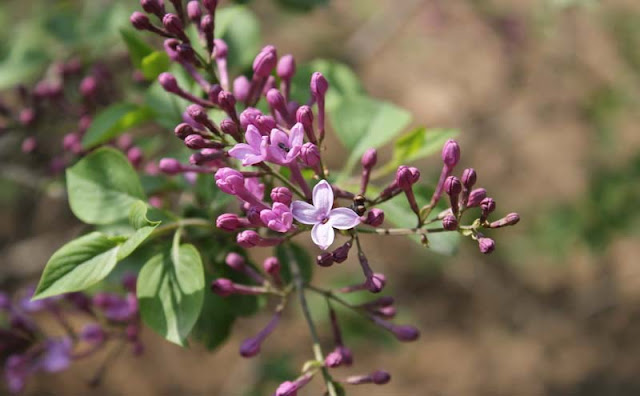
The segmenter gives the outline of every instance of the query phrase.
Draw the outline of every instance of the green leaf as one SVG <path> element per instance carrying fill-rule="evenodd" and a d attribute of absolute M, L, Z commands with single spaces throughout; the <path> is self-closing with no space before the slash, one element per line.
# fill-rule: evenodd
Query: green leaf
<path fill-rule="evenodd" d="M 311 280 L 312 276 L 313 263 L 311 258 L 304 247 L 294 243 L 280 244 L 276 248 L 276 256 L 281 264 L 281 275 L 284 281 L 288 283 L 292 280 L 291 265 L 291 259 L 295 260 L 300 269 L 304 282 L 308 282 Z"/>
<path fill-rule="evenodd" d="M 278 4 L 291 10 L 296 11 L 309 11 L 316 7 L 321 6 L 325 6 L 329 4 L 329 0 L 277 0 Z"/>
<path fill-rule="evenodd" d="M 153 113 L 148 108 L 128 103 L 118 103 L 107 108 L 98 114 L 92 122 L 82 140 L 82 144 L 85 149 L 89 149 L 107 142 L 115 138 L 127 130 L 152 118 Z"/>
<path fill-rule="evenodd" d="M 93 232 L 68 243 L 53 254 L 46 266 L 36 290 L 34 298 L 38 299 L 85 289 L 95 284 L 106 277 L 114 268 L 118 260 L 119 248 L 123 238 L 119 237 L 110 237 L 98 232 Z"/>
<path fill-rule="evenodd" d="M 338 137 L 344 145 L 351 153 L 342 172 L 343 177 L 348 175 L 362 155 L 369 148 L 378 148 L 392 139 L 406 127 L 411 122 L 411 116 L 409 112 L 390 103 L 363 96 L 349 96 L 343 98 L 338 107 L 330 114 L 333 127 Z"/>
<path fill-rule="evenodd" d="M 231 304 L 224 298 L 212 293 L 205 293 L 202 309 L 198 319 L 192 330 L 192 336 L 209 350 L 213 350 L 224 342 L 229 336 L 236 317 L 233 312 Z M 214 278 L 209 278 L 206 284 L 209 284 Z"/>
<path fill-rule="evenodd" d="M 142 66 L 143 59 L 153 53 L 154 49 L 140 38 L 138 33 L 129 29 L 122 29 L 120 33 L 128 49 L 131 60 L 134 66 L 139 70 Z"/>
<path fill-rule="evenodd" d="M 137 292 L 141 315 L 145 323 L 168 340 L 180 345 L 185 345 L 186 338 L 198 319 L 203 304 L 205 283 L 202 262 L 197 249 L 192 245 L 187 244 L 172 249 L 171 253 L 167 252 L 161 253 L 150 259 L 140 271 L 137 284 Z"/>
<path fill-rule="evenodd" d="M 140 67 L 144 76 L 149 80 L 154 80 L 162 73 L 168 70 L 170 64 L 170 60 L 168 56 L 165 52 L 155 51 L 148 55 L 143 58 Z"/>
<path fill-rule="evenodd" d="M 395 141 L 392 160 L 385 166 L 395 170 L 399 165 L 427 157 L 441 150 L 446 141 L 454 137 L 458 134 L 458 130 L 437 128 L 429 129 L 425 127 L 420 127 L 403 135 Z"/>
<path fill-rule="evenodd" d="M 253 13 L 245 6 L 230 6 L 217 10 L 216 15 L 215 36 L 220 37 L 226 42 L 229 48 L 228 55 L 228 63 L 232 69 L 239 69 L 250 66 L 256 53 L 260 50 L 260 46 L 261 42 L 259 21 Z"/>
<path fill-rule="evenodd" d="M 113 148 L 101 148 L 88 155 L 66 171 L 68 196 L 72 212 L 81 220 L 89 224 L 108 224 L 126 218 L 132 204 L 139 200 L 145 200 L 144 194 L 138 176 L 125 156 Z"/>
<path fill-rule="evenodd" d="M 148 219 L 147 215 L 148 209 L 148 205 L 143 201 L 135 201 L 131 206 L 129 213 L 129 221 L 133 228 L 137 230 L 147 226 L 157 226 L 161 221 L 152 221 Z"/>

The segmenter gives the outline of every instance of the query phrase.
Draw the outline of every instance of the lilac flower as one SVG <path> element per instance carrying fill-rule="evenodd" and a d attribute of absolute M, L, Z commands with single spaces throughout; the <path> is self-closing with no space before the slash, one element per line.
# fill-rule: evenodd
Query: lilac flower
<path fill-rule="evenodd" d="M 313 205 L 303 201 L 294 201 L 292 204 L 292 213 L 294 218 L 301 223 L 306 224 L 313 225 L 312 233 L 312 239 L 314 243 L 324 250 L 325 250 L 333 243 L 335 234 L 333 228 L 344 230 L 353 228 L 360 223 L 360 218 L 353 210 L 346 208 L 340 208 L 332 209 L 333 205 L 334 196 L 332 188 L 326 180 L 322 180 L 313 188 Z"/>
<path fill-rule="evenodd" d="M 260 219 L 271 229 L 278 232 L 284 233 L 290 230 L 292 226 L 293 218 L 291 211 L 287 205 L 275 201 L 272 208 L 263 210 L 260 213 Z"/>
<path fill-rule="evenodd" d="M 46 349 L 40 359 L 39 364 L 43 370 L 52 373 L 62 371 L 69 367 L 71 360 L 72 342 L 70 338 L 64 337 L 62 338 L 48 340 L 45 345 Z"/>
<path fill-rule="evenodd" d="M 291 163 L 299 156 L 303 142 L 304 130 L 302 124 L 296 123 L 291 129 L 290 135 L 278 129 L 272 129 L 270 137 L 270 145 L 267 147 L 269 160 L 280 165 L 287 165 Z"/>

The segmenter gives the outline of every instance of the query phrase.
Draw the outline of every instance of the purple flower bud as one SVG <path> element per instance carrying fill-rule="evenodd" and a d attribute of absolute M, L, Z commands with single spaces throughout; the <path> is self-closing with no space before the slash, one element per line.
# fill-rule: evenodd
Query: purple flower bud
<path fill-rule="evenodd" d="M 122 284 L 125 289 L 129 292 L 134 293 L 136 292 L 137 280 L 137 275 L 134 273 L 128 272 L 126 273 L 125 273 L 122 279 Z"/>
<path fill-rule="evenodd" d="M 324 97 L 329 88 L 329 84 L 325 77 L 319 72 L 314 72 L 311 78 L 310 87 L 312 95 L 318 100 Z"/>
<path fill-rule="evenodd" d="M 208 14 L 202 17 L 200 22 L 200 26 L 201 30 L 206 34 L 204 35 L 210 36 L 212 35 L 214 28 L 214 20 L 212 16 Z M 211 43 L 211 41 L 207 42 Z M 207 38 L 210 40 L 209 37 Z"/>
<path fill-rule="evenodd" d="M 256 338 L 248 338 L 241 344 L 240 351 L 240 356 L 247 358 L 257 355 L 260 351 L 261 344 L 261 340 Z"/>
<path fill-rule="evenodd" d="M 82 149 L 81 142 L 81 135 L 75 132 L 74 132 L 66 134 L 63 138 L 63 149 L 66 151 L 76 152 L 77 148 L 78 148 Z"/>
<path fill-rule="evenodd" d="M 382 385 L 387 383 L 391 380 L 391 376 L 388 372 L 379 370 L 377 371 L 376 371 L 371 374 L 372 382 L 377 385 Z"/>
<path fill-rule="evenodd" d="M 287 206 L 290 206 L 292 201 L 293 196 L 291 191 L 286 187 L 276 187 L 271 190 L 270 196 L 273 202 L 279 202 Z"/>
<path fill-rule="evenodd" d="M 235 113 L 236 99 L 232 93 L 227 91 L 221 91 L 218 96 L 218 103 L 221 108 L 229 114 Z"/>
<path fill-rule="evenodd" d="M 260 110 L 250 107 L 249 107 L 242 112 L 239 117 L 242 130 L 246 130 L 248 126 L 252 124 L 257 127 L 256 120 L 259 115 L 262 115 L 262 112 Z M 267 132 L 270 133 L 270 130 Z"/>
<path fill-rule="evenodd" d="M 243 74 L 234 80 L 233 85 L 233 93 L 237 100 L 241 102 L 245 102 L 248 98 L 251 86 L 250 81 Z"/>
<path fill-rule="evenodd" d="M 144 11 L 148 13 L 156 15 L 161 18 L 163 17 L 166 12 L 163 2 L 160 0 L 141 0 L 140 3 Z"/>
<path fill-rule="evenodd" d="M 248 248 L 253 247 L 260 245 L 262 239 L 256 231 L 250 230 L 245 230 L 237 235 L 237 243 L 242 247 Z"/>
<path fill-rule="evenodd" d="M 320 152 L 317 145 L 312 143 L 308 142 L 302 145 L 300 153 L 301 158 L 304 164 L 310 167 L 314 167 L 319 164 L 320 160 Z"/>
<path fill-rule="evenodd" d="M 263 263 L 263 264 L 264 271 L 273 276 L 279 273 L 281 268 L 281 264 L 277 258 L 272 256 L 273 257 L 268 257 Z"/>
<path fill-rule="evenodd" d="M 255 121 L 255 125 L 263 135 L 269 135 L 272 129 L 276 128 L 277 124 L 274 118 L 270 116 L 264 115 L 258 115 Z"/>
<path fill-rule="evenodd" d="M 384 212 L 382 209 L 374 208 L 370 210 L 369 210 L 365 219 L 364 223 L 374 227 L 379 227 L 384 221 Z"/>
<path fill-rule="evenodd" d="M 332 252 L 332 257 L 335 263 L 341 263 L 347 260 L 349 252 L 352 246 L 352 242 L 348 241 L 346 243 L 336 249 Z"/>
<path fill-rule="evenodd" d="M 198 123 L 205 125 L 210 122 L 209 118 L 205 110 L 202 106 L 196 104 L 192 104 L 187 107 L 186 112 L 192 119 Z"/>
<path fill-rule="evenodd" d="M 168 13 L 163 16 L 162 22 L 166 30 L 171 34 L 178 37 L 182 40 L 187 42 L 189 41 L 184 32 L 184 28 L 182 22 L 178 16 L 174 14 Z"/>
<path fill-rule="evenodd" d="M 147 16 L 141 12 L 136 11 L 132 13 L 130 17 L 130 21 L 134 28 L 138 30 L 147 30 L 151 28 L 152 28 L 151 22 Z"/>
<path fill-rule="evenodd" d="M 376 165 L 377 161 L 377 150 L 373 148 L 369 148 L 363 155 L 361 161 L 362 166 L 366 169 L 370 169 L 374 167 Z"/>
<path fill-rule="evenodd" d="M 127 152 L 127 157 L 130 162 L 134 167 L 139 167 L 143 159 L 143 154 L 142 150 L 138 147 L 131 147 Z"/>
<path fill-rule="evenodd" d="M 294 383 L 290 381 L 286 381 L 281 384 L 278 387 L 275 393 L 275 396 L 297 396 L 297 392 L 298 388 L 295 383 Z"/>
<path fill-rule="evenodd" d="M 367 289 L 373 293 L 377 293 L 381 292 L 386 284 L 386 278 L 383 274 L 379 273 L 374 273 L 371 277 L 367 279 L 366 283 Z"/>
<path fill-rule="evenodd" d="M 484 254 L 488 254 L 492 253 L 495 249 L 495 242 L 493 239 L 485 237 L 480 237 L 477 239 L 478 243 L 480 252 Z"/>
<path fill-rule="evenodd" d="M 477 179 L 476 171 L 472 168 L 468 168 L 463 171 L 461 180 L 464 187 L 470 190 L 475 184 Z"/>
<path fill-rule="evenodd" d="M 266 98 L 268 103 L 272 108 L 276 110 L 282 114 L 286 114 L 287 110 L 287 105 L 284 97 L 277 88 L 270 88 L 266 94 Z"/>
<path fill-rule="evenodd" d="M 509 213 L 509 214 L 501 219 L 498 220 L 493 222 L 488 226 L 491 228 L 499 228 L 507 226 L 515 225 L 516 224 L 520 221 L 520 217 L 519 214 L 515 213 Z"/>
<path fill-rule="evenodd" d="M 418 329 L 412 326 L 408 325 L 392 325 L 391 330 L 398 340 L 406 342 L 414 341 L 419 338 L 420 333 Z"/>
<path fill-rule="evenodd" d="M 271 46 L 266 46 L 259 53 L 254 60 L 253 64 L 253 68 L 254 74 L 258 77 L 267 78 L 276 65 L 277 61 L 277 56 L 276 52 L 275 47 Z"/>
<path fill-rule="evenodd" d="M 36 150 L 38 146 L 38 142 L 36 138 L 32 136 L 31 136 L 24 139 L 21 146 L 21 151 L 26 154 L 28 154 L 32 153 Z"/>
<path fill-rule="evenodd" d="M 223 297 L 227 297 L 235 292 L 235 284 L 230 279 L 224 278 L 219 278 L 214 280 L 211 285 L 211 289 L 214 293 L 219 295 Z"/>
<path fill-rule="evenodd" d="M 454 231 L 456 230 L 458 226 L 458 222 L 455 216 L 451 215 L 448 215 L 443 218 L 442 223 L 444 229 L 450 231 Z"/>
<path fill-rule="evenodd" d="M 333 265 L 334 261 L 332 254 L 328 252 L 325 252 L 317 256 L 316 260 L 317 264 L 323 267 L 328 267 L 332 265 Z"/>
<path fill-rule="evenodd" d="M 281 57 L 277 65 L 277 75 L 282 79 L 286 80 L 291 79 L 294 75 L 296 71 L 296 65 L 295 60 L 293 56 L 288 54 Z"/>
<path fill-rule="evenodd" d="M 189 20 L 190 20 L 198 25 L 202 16 L 202 10 L 201 10 L 199 2 L 197 0 L 193 0 L 188 2 L 187 7 L 187 13 Z"/>
<path fill-rule="evenodd" d="M 160 84 L 167 92 L 176 94 L 182 92 L 179 86 L 175 77 L 171 73 L 165 72 L 158 75 L 158 80 Z"/>
<path fill-rule="evenodd" d="M 472 190 L 467 201 L 466 206 L 467 207 L 475 207 L 479 206 L 482 201 L 486 198 L 487 194 L 486 190 L 483 188 L 480 188 Z"/>
<path fill-rule="evenodd" d="M 244 257 L 235 252 L 231 252 L 226 256 L 225 263 L 231 268 L 235 270 L 240 272 L 244 270 L 245 262 L 245 261 Z"/>
<path fill-rule="evenodd" d="M 330 368 L 335 368 L 340 366 L 343 362 L 343 358 L 342 354 L 338 351 L 334 350 L 326 356 L 325 361 L 325 365 Z"/>
<path fill-rule="evenodd" d="M 375 314 L 382 317 L 387 318 L 391 318 L 395 317 L 396 313 L 396 308 L 392 306 L 388 306 L 386 307 L 382 307 L 375 310 Z"/>
<path fill-rule="evenodd" d="M 448 195 L 452 196 L 456 196 L 459 195 L 462 190 L 462 184 L 461 184 L 459 179 L 454 176 L 449 176 L 445 181 L 445 191 Z"/>
<path fill-rule="evenodd" d="M 103 329 L 99 324 L 95 323 L 91 323 L 84 326 L 81 331 L 80 337 L 83 341 L 88 342 L 94 344 L 99 344 L 103 342 L 106 336 L 106 335 Z"/>
<path fill-rule="evenodd" d="M 487 218 L 486 217 L 495 210 L 496 206 L 495 202 L 492 198 L 489 197 L 485 198 L 481 201 L 480 206 L 482 211 L 483 217 Z"/>
<path fill-rule="evenodd" d="M 398 167 L 396 174 L 396 182 L 399 188 L 405 191 L 409 191 L 414 183 L 414 176 L 409 167 L 403 165 L 403 166 Z"/>
<path fill-rule="evenodd" d="M 216 14 L 215 13 L 216 8 L 218 4 L 218 0 L 202 0 L 202 2 L 206 10 L 212 15 Z"/>
<path fill-rule="evenodd" d="M 442 151 L 442 159 L 445 165 L 450 169 L 456 166 L 460 159 L 460 148 L 458 144 L 455 140 L 449 139 L 445 144 Z"/>
<path fill-rule="evenodd" d="M 212 84 L 210 87 L 208 94 L 209 100 L 215 104 L 217 104 L 219 95 L 222 90 L 222 87 L 218 84 Z"/>
<path fill-rule="evenodd" d="M 184 139 L 184 142 L 187 147 L 194 150 L 202 149 L 210 147 L 207 141 L 201 135 L 197 134 L 191 134 Z"/>
<path fill-rule="evenodd" d="M 296 112 L 296 121 L 302 124 L 309 140 L 313 142 L 315 141 L 315 137 L 313 134 L 313 120 L 314 118 L 312 110 L 309 106 L 303 105 L 298 108 Z"/>
<path fill-rule="evenodd" d="M 181 140 L 185 140 L 186 137 L 195 133 L 194 129 L 188 124 L 184 123 L 180 123 L 182 124 L 177 125 L 174 130 L 174 134 Z"/>
<path fill-rule="evenodd" d="M 228 213 L 223 214 L 219 215 L 216 221 L 216 227 L 223 230 L 228 231 L 234 231 L 243 226 L 244 225 L 236 214 Z"/>
<path fill-rule="evenodd" d="M 222 59 L 227 57 L 228 53 L 228 47 L 225 41 L 221 39 L 216 39 L 214 40 L 215 48 L 215 57 L 218 59 Z"/>
<path fill-rule="evenodd" d="M 236 123 L 232 120 L 227 118 L 223 120 L 222 120 L 220 124 L 220 128 L 222 132 L 231 136 L 237 136 L 239 133 L 238 127 Z"/>
<path fill-rule="evenodd" d="M 182 172 L 183 168 L 179 161 L 174 158 L 162 158 L 159 163 L 159 167 L 160 171 L 169 175 L 174 175 L 178 174 Z"/>
<path fill-rule="evenodd" d="M 244 178 L 242 174 L 238 171 L 231 168 L 226 167 L 218 170 L 215 175 L 216 185 L 224 192 L 229 194 L 234 195 L 241 189 L 244 190 Z"/>

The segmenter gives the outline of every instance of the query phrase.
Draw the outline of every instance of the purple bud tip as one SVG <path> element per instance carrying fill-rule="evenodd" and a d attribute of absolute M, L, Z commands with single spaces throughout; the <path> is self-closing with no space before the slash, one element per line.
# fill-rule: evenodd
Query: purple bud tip
<path fill-rule="evenodd" d="M 211 285 L 211 291 L 223 297 L 229 296 L 229 295 L 233 294 L 235 290 L 235 286 L 233 282 L 229 279 L 224 278 L 220 278 L 213 281 Z"/>
<path fill-rule="evenodd" d="M 221 108 L 227 112 L 231 112 L 235 111 L 236 99 L 232 93 L 227 91 L 221 91 L 218 95 L 218 102 Z"/>
<path fill-rule="evenodd" d="M 185 123 L 180 123 L 182 124 L 177 125 L 174 130 L 174 134 L 181 140 L 185 140 L 186 137 L 195 133 L 193 129 L 190 125 Z"/>
<path fill-rule="evenodd" d="M 277 88 L 273 88 L 268 91 L 266 95 L 267 101 L 272 108 L 277 109 L 286 108 L 286 103 L 284 97 Z"/>
<path fill-rule="evenodd" d="M 234 80 L 233 85 L 233 91 L 234 95 L 239 101 L 243 102 L 247 100 L 250 90 L 251 84 L 247 77 L 243 75 L 241 75 Z"/>
<path fill-rule="evenodd" d="M 457 196 L 462 190 L 462 185 L 457 177 L 453 176 L 449 176 L 445 181 L 444 188 L 446 192 L 449 196 Z"/>
<path fill-rule="evenodd" d="M 296 65 L 295 60 L 293 56 L 288 54 L 281 57 L 277 65 L 277 75 L 282 79 L 286 80 L 291 79 L 294 75 L 296 71 Z"/>
<path fill-rule="evenodd" d="M 255 57 L 253 64 L 253 68 L 254 74 L 258 77 L 265 78 L 269 76 L 271 72 L 276 66 L 277 61 L 277 57 L 275 49 L 273 46 L 267 46 Z"/>
<path fill-rule="evenodd" d="M 137 280 L 137 275 L 134 273 L 128 272 L 123 276 L 122 280 L 122 284 L 125 289 L 129 292 L 135 293 L 136 292 Z"/>
<path fill-rule="evenodd" d="M 134 28 L 138 30 L 147 30 L 151 25 L 149 19 L 146 15 L 141 12 L 135 11 L 137 12 L 133 12 L 130 18 L 130 21 Z"/>
<path fill-rule="evenodd" d="M 484 214 L 488 214 L 493 212 L 494 211 L 496 207 L 496 203 L 495 202 L 492 198 L 488 197 L 482 200 L 480 204 L 481 209 Z"/>
<path fill-rule="evenodd" d="M 173 93 L 177 93 L 182 92 L 180 88 L 175 77 L 171 73 L 165 72 L 158 75 L 158 80 L 161 86 L 168 92 Z"/>
<path fill-rule="evenodd" d="M 305 105 L 298 107 L 296 114 L 296 121 L 302 124 L 305 128 L 306 129 L 310 127 L 312 125 L 314 117 L 313 118 L 313 113 L 310 107 L 306 105 Z"/>
<path fill-rule="evenodd" d="M 216 39 L 214 40 L 215 52 L 215 57 L 218 59 L 222 59 L 227 57 L 228 51 L 228 47 L 225 41 L 221 39 Z"/>
<path fill-rule="evenodd" d="M 275 393 L 275 396 L 296 396 L 297 394 L 298 387 L 294 382 L 288 381 L 286 381 L 281 384 L 278 387 Z"/>
<path fill-rule="evenodd" d="M 410 190 L 415 181 L 415 176 L 409 167 L 403 165 L 398 168 L 396 174 L 396 181 L 398 186 L 405 191 Z"/>
<path fill-rule="evenodd" d="M 386 384 L 391 380 L 391 376 L 388 372 L 380 370 L 376 371 L 371 374 L 372 381 L 374 384 L 381 385 Z"/>
<path fill-rule="evenodd" d="M 244 257 L 237 253 L 233 252 L 231 252 L 226 256 L 225 261 L 226 264 L 233 269 L 237 271 L 241 271 L 244 269 L 245 261 Z"/>
<path fill-rule="evenodd" d="M 334 350 L 326 356 L 325 361 L 325 365 L 328 367 L 333 368 L 338 367 L 342 364 L 343 360 L 343 356 L 342 355 L 339 351 L 335 350 Z"/>
<path fill-rule="evenodd" d="M 379 273 L 374 273 L 372 277 L 366 280 L 367 289 L 373 293 L 377 293 L 381 292 L 386 284 L 386 278 L 383 274 Z"/>
<path fill-rule="evenodd" d="M 187 13 L 188 17 L 191 21 L 198 24 L 202 16 L 202 10 L 201 10 L 199 2 L 196 0 L 191 0 L 187 5 Z"/>
<path fill-rule="evenodd" d="M 444 163 L 448 168 L 452 168 L 456 166 L 460 159 L 460 148 L 458 144 L 455 140 L 449 139 L 445 144 L 442 151 L 442 159 Z"/>
<path fill-rule="evenodd" d="M 493 239 L 484 237 L 480 237 L 479 239 L 478 237 L 478 243 L 480 252 L 484 254 L 488 254 L 492 253 L 495 249 L 495 242 Z"/>
<path fill-rule="evenodd" d="M 238 171 L 231 168 L 225 167 L 218 170 L 215 175 L 216 185 L 224 192 L 228 194 L 235 195 L 237 191 L 244 188 L 244 176 Z"/>
<path fill-rule="evenodd" d="M 271 190 L 270 196 L 273 202 L 278 202 L 283 204 L 290 207 L 292 200 L 293 196 L 291 191 L 286 187 L 276 187 Z"/>
<path fill-rule="evenodd" d="M 365 222 L 365 224 L 367 224 L 373 227 L 378 227 L 383 224 L 385 216 L 383 209 L 374 208 L 370 210 L 369 210 L 366 217 Z"/>
<path fill-rule="evenodd" d="M 95 323 L 91 323 L 84 326 L 81 331 L 80 335 L 80 339 L 86 342 L 97 344 L 103 342 L 105 337 L 105 332 L 99 324 Z"/>
<path fill-rule="evenodd" d="M 203 124 L 207 123 L 208 119 L 208 116 L 205 110 L 202 106 L 196 104 L 192 104 L 187 107 L 186 111 L 189 116 L 198 123 Z"/>
<path fill-rule="evenodd" d="M 377 161 L 377 150 L 373 148 L 369 148 L 363 155 L 361 161 L 363 168 L 367 169 L 371 169 L 376 165 Z"/>
<path fill-rule="evenodd" d="M 261 242 L 261 238 L 258 233 L 252 230 L 245 230 L 237 235 L 237 242 L 241 247 L 248 248 L 257 246 Z"/>
<path fill-rule="evenodd" d="M 332 265 L 333 265 L 334 261 L 332 254 L 328 252 L 325 252 L 317 256 L 316 260 L 317 264 L 323 267 L 328 267 Z"/>
<path fill-rule="evenodd" d="M 203 32 L 213 32 L 214 26 L 214 21 L 212 16 L 208 14 L 202 17 L 200 23 L 200 27 Z"/>
<path fill-rule="evenodd" d="M 263 266 L 264 269 L 268 274 L 273 275 L 279 273 L 281 266 L 280 262 L 279 261 L 276 257 L 269 257 L 264 261 Z"/>
<path fill-rule="evenodd" d="M 472 168 L 468 168 L 463 171 L 461 179 L 462 183 L 465 187 L 465 188 L 470 189 L 475 185 L 477 179 L 477 175 L 475 170 Z"/>
<path fill-rule="evenodd" d="M 332 256 L 333 260 L 337 263 L 341 263 L 347 260 L 349 252 L 352 246 L 352 242 L 347 242 L 332 252 Z"/>
<path fill-rule="evenodd" d="M 310 86 L 311 92 L 317 100 L 324 97 L 329 88 L 329 84 L 323 74 L 319 72 L 314 72 L 311 78 Z"/>
<path fill-rule="evenodd" d="M 304 164 L 310 167 L 316 166 L 320 161 L 320 152 L 318 146 L 312 143 L 308 142 L 303 144 L 301 148 L 300 155 Z"/>
<path fill-rule="evenodd" d="M 252 357 L 256 355 L 260 352 L 260 345 L 261 347 L 260 340 L 254 338 L 249 338 L 244 341 L 241 345 L 240 350 L 240 356 L 247 358 Z"/>
<path fill-rule="evenodd" d="M 396 325 L 392 327 L 392 331 L 398 340 L 406 342 L 414 341 L 418 339 L 420 334 L 418 329 L 412 326 L 408 325 Z"/>
<path fill-rule="evenodd" d="M 163 2 L 160 0 L 141 0 L 140 3 L 144 11 L 148 13 L 153 14 L 160 16 L 165 14 L 165 10 Z"/>
<path fill-rule="evenodd" d="M 513 225 L 517 224 L 520 220 L 520 217 L 518 213 L 509 213 L 505 218 L 507 226 L 508 225 Z"/>
<path fill-rule="evenodd" d="M 167 31 L 173 35 L 180 36 L 184 35 L 183 26 L 181 21 L 179 17 L 174 14 L 168 13 L 163 16 L 162 22 Z"/>
<path fill-rule="evenodd" d="M 194 150 L 202 149 L 207 147 L 207 142 L 201 135 L 197 134 L 191 134 L 184 139 L 184 142 L 187 147 Z"/>
<path fill-rule="evenodd" d="M 220 128 L 223 133 L 233 136 L 237 134 L 239 132 L 237 124 L 232 120 L 227 118 L 220 122 Z"/>
<path fill-rule="evenodd" d="M 215 12 L 216 8 L 218 4 L 218 0 L 203 0 L 202 2 L 205 8 L 209 13 L 213 15 Z"/>
<path fill-rule="evenodd" d="M 458 226 L 458 222 L 455 216 L 451 215 L 448 215 L 443 218 L 442 223 L 444 229 L 450 231 L 454 231 L 456 230 Z"/>
<path fill-rule="evenodd" d="M 483 188 L 479 188 L 471 191 L 466 206 L 469 207 L 475 207 L 479 206 L 482 201 L 486 198 L 487 194 L 486 190 Z"/>
<path fill-rule="evenodd" d="M 216 227 L 223 230 L 228 231 L 234 231 L 241 226 L 241 222 L 236 214 L 228 213 L 219 215 L 216 221 Z"/>
<path fill-rule="evenodd" d="M 159 168 L 162 172 L 170 175 L 174 175 L 179 173 L 183 170 L 182 166 L 178 160 L 174 158 L 162 158 L 159 163 Z"/>

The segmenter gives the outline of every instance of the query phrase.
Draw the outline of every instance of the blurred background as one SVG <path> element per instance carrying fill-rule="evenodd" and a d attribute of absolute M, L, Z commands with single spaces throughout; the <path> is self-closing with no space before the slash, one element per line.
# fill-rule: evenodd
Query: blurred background
<path fill-rule="evenodd" d="M 256 0 L 247 5 L 259 22 L 260 44 L 275 44 L 280 54 L 293 53 L 300 63 L 316 58 L 333 58 L 352 66 L 369 93 L 412 111 L 414 125 L 458 129 L 462 153 L 461 167 L 475 167 L 481 184 L 497 201 L 498 213 L 519 212 L 522 219 L 517 226 L 493 235 L 498 246 L 492 255 L 482 256 L 473 241 L 463 240 L 455 256 L 440 256 L 404 239 L 364 239 L 373 266 L 387 274 L 389 293 L 397 297 L 401 320 L 417 324 L 423 335 L 415 344 L 399 344 L 366 323 L 346 320 L 346 342 L 353 347 L 356 366 L 336 372 L 346 375 L 382 368 L 392 372 L 392 382 L 384 387 L 350 387 L 348 395 L 640 395 L 640 245 L 638 237 L 640 218 L 640 5 L 636 0 L 308 0 L 308 10 L 292 10 L 285 0 Z M 147 331 L 143 356 L 123 356 L 109 366 L 101 386 L 90 391 L 86 384 L 105 359 L 104 353 L 59 375 L 40 375 L 26 388 L 25 395 L 267 395 L 282 381 L 293 377 L 310 354 L 308 334 L 299 312 L 289 309 L 284 325 L 265 343 L 261 356 L 247 361 L 236 353 L 240 342 L 268 320 L 268 314 L 237 321 L 229 342 L 211 353 L 197 346 L 184 350 Z M 0 89 L 10 102 L 16 81 L 34 83 L 53 59 L 74 54 L 103 59 L 115 67 L 114 78 L 126 80 L 133 72 L 117 31 L 138 6 L 137 1 L 4 0 L 0 5 Z M 80 229 L 58 187 L 44 189 L 31 163 L 18 161 L 10 143 L 23 137 L 0 136 L 0 287 L 10 290 L 36 281 L 49 256 Z M 354 256 L 337 270 L 315 271 L 318 278 L 329 283 L 359 272 Z M 417 164 L 427 179 L 438 178 L 440 161 L 438 154 Z M 339 166 L 343 160 L 339 150 L 327 165 Z M 300 395 L 320 395 L 319 388 L 308 387 Z"/>

